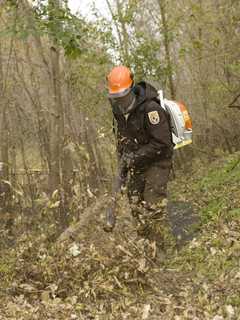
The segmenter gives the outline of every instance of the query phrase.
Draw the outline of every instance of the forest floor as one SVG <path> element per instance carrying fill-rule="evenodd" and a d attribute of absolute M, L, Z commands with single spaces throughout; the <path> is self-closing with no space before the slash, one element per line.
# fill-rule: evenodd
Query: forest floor
<path fill-rule="evenodd" d="M 104 233 L 102 225 L 107 200 L 104 196 L 84 212 L 80 223 L 71 227 L 53 243 L 48 240 L 44 229 L 34 234 L 30 232 L 21 234 L 13 245 L 1 245 L 0 260 L 0 320 L 10 319 L 15 320 L 56 320 L 113 320 L 135 319 L 164 320 L 207 320 L 240 319 L 240 162 L 240 152 L 229 156 L 222 157 L 210 164 L 195 163 L 191 173 L 186 176 L 177 171 L 177 178 L 170 183 L 170 195 L 169 214 L 174 234 L 177 238 L 177 248 L 171 249 L 161 261 L 154 261 L 145 254 L 143 241 L 137 239 L 126 199 L 121 200 L 117 226 L 113 233 Z M 3 235 L 0 241 L 5 241 Z"/>

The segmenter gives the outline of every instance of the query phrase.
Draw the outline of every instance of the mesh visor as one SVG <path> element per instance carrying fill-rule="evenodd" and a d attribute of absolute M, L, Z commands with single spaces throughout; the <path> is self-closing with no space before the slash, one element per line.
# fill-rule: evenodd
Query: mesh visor
<path fill-rule="evenodd" d="M 110 99 L 113 109 L 115 113 L 128 114 L 126 113 L 131 112 L 135 105 L 136 98 L 134 93 L 133 93 L 130 88 L 130 92 L 127 94 L 121 97 L 115 97 L 117 96 L 110 98 Z"/>

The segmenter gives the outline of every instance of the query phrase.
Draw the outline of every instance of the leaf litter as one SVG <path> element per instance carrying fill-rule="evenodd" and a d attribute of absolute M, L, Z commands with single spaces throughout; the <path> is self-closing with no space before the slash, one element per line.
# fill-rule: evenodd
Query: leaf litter
<path fill-rule="evenodd" d="M 0 261 L 0 274 L 2 285 L 0 293 L 0 319 L 24 320 L 65 319 L 104 320 L 119 319 L 149 319 L 202 320 L 240 319 L 240 286 L 239 266 L 240 221 L 238 214 L 226 215 L 230 208 L 220 207 L 220 214 L 201 226 L 201 232 L 187 242 L 179 250 L 174 249 L 166 255 L 164 261 L 154 261 L 145 253 L 143 241 L 137 237 L 126 200 L 121 200 L 117 226 L 112 234 L 103 232 L 102 227 L 107 199 L 103 197 L 85 211 L 80 222 L 73 225 L 60 236 L 57 241 L 50 243 L 41 235 L 22 235 L 13 248 L 2 250 Z M 207 183 L 202 191 L 196 187 L 200 180 L 200 176 L 194 176 L 186 185 L 185 196 L 194 202 L 194 207 L 204 209 L 201 192 L 206 196 Z M 211 196 L 222 192 L 226 199 L 226 189 L 219 186 L 213 186 L 213 181 L 208 177 L 212 186 L 207 198 L 211 200 Z M 173 182 L 171 186 L 173 193 L 178 184 L 178 188 L 182 181 Z M 236 200 L 231 207 L 231 212 L 238 209 L 238 203 Z M 233 199 L 233 192 L 238 193 L 238 189 L 233 187 L 229 190 Z"/>

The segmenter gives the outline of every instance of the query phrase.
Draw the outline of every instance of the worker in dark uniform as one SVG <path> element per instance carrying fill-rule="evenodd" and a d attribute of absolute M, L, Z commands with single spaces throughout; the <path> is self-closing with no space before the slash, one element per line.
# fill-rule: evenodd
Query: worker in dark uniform
<path fill-rule="evenodd" d="M 137 221 L 137 229 L 139 234 L 153 241 L 158 245 L 164 245 L 164 232 L 163 227 L 166 216 L 167 196 L 167 185 L 172 164 L 173 145 L 169 119 L 164 109 L 159 105 L 157 90 L 149 84 L 145 82 L 141 82 L 134 85 L 133 76 L 129 69 L 124 66 L 119 66 L 113 68 L 107 78 L 109 91 L 109 97 L 114 117 L 116 122 L 117 136 L 117 148 L 120 161 L 124 162 L 125 172 L 129 177 L 127 185 L 128 189 L 128 193 L 133 215 Z"/>

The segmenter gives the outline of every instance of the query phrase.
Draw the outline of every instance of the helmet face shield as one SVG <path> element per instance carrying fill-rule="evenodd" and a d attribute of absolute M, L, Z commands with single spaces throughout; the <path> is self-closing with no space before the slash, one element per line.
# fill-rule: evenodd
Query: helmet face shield
<path fill-rule="evenodd" d="M 131 91 L 126 95 L 121 97 L 117 97 L 111 98 L 110 99 L 112 106 L 114 112 L 118 114 L 126 114 L 130 112 L 134 109 L 135 105 L 136 98 L 135 94 Z"/>

